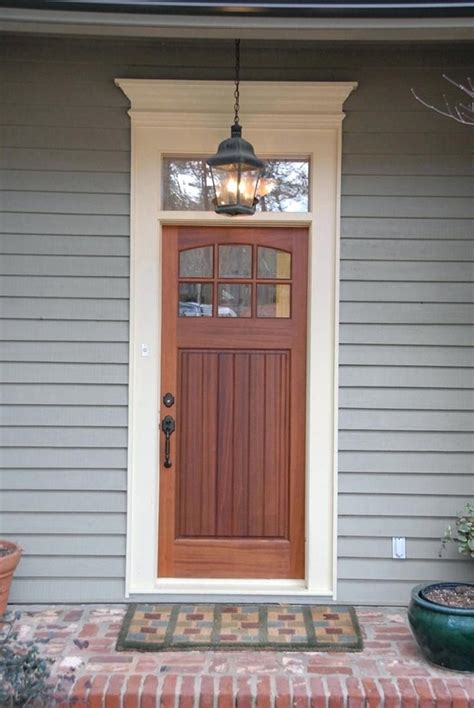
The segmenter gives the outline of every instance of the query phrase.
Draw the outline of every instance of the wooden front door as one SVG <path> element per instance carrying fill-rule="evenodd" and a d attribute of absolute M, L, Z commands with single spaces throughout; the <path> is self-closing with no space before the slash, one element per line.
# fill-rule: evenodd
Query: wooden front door
<path fill-rule="evenodd" d="M 163 234 L 163 267 L 161 419 L 158 576 L 163 577 L 230 578 L 304 578 L 306 355 L 307 283 L 307 229 L 297 228 L 269 228 L 195 227 L 165 227 Z M 167 447 L 165 431 L 170 430 Z"/>

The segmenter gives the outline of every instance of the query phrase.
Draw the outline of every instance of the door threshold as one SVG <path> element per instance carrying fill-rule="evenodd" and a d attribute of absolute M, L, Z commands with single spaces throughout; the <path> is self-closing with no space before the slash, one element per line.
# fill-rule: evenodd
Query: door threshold
<path fill-rule="evenodd" d="M 238 595 L 244 594 L 255 595 L 309 594 L 308 588 L 305 580 L 299 579 L 271 579 L 267 580 L 257 579 L 253 580 L 245 579 L 208 579 L 198 578 L 194 579 L 188 578 L 158 578 L 155 585 L 155 592 L 160 593 L 195 594 L 215 594 Z"/>

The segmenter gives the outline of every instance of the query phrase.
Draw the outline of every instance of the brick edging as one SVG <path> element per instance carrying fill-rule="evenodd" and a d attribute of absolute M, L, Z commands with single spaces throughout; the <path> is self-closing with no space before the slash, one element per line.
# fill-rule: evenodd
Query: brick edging
<path fill-rule="evenodd" d="M 178 674 L 153 675 L 131 674 L 96 674 L 81 676 L 70 689 L 68 697 L 58 704 L 58 708 L 165 708 L 383 708 L 474 708 L 474 679 L 468 677 L 452 678 L 422 678 L 375 679 L 341 678 L 335 675 L 319 677 L 308 677 L 301 675 L 273 674 L 262 674 L 235 676 L 198 676 Z"/>

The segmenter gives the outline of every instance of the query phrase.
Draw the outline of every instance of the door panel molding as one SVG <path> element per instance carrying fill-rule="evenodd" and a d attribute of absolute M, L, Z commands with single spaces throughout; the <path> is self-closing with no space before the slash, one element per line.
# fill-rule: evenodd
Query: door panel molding
<path fill-rule="evenodd" d="M 275 83 L 258 81 L 258 92 L 253 91 L 245 109 L 251 118 L 246 135 L 261 155 L 309 156 L 311 176 L 311 212 L 304 214 L 259 213 L 252 217 L 223 217 L 207 212 L 162 212 L 161 200 L 161 155 L 211 154 L 228 131 L 229 116 L 205 103 L 202 97 L 203 83 L 215 86 L 214 82 L 128 80 L 116 82 L 132 100 L 131 117 L 132 131 L 130 359 L 127 546 L 126 595 L 165 595 L 170 592 L 187 595 L 197 592 L 212 594 L 284 595 L 336 597 L 336 585 L 337 399 L 338 287 L 339 277 L 339 225 L 342 104 L 354 87 L 355 83 L 278 84 L 282 99 L 273 114 L 288 116 L 286 127 L 275 122 L 270 131 L 264 110 L 266 98 L 275 94 Z M 310 251 L 309 257 L 306 488 L 306 581 L 241 581 L 156 579 L 158 513 L 157 465 L 161 354 L 161 231 L 165 224 L 268 226 L 305 226 L 309 227 Z M 183 104 L 180 121 L 171 113 L 177 91 Z M 148 356 L 142 354 L 142 344 L 148 345 Z"/>

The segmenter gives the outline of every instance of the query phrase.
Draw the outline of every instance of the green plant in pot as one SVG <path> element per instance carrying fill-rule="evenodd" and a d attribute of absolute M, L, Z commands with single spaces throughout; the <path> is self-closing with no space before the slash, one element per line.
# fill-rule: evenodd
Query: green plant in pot
<path fill-rule="evenodd" d="M 461 671 L 474 671 L 474 583 L 464 582 L 446 582 L 417 585 L 412 591 L 408 614 L 409 623 L 414 636 L 424 656 L 431 662 L 445 668 Z M 448 543 L 453 542 L 458 543 L 458 552 L 471 559 L 472 567 L 474 559 L 474 504 L 467 503 L 464 510 L 458 514 L 454 529 L 449 525 L 442 540 L 441 553 Z"/>

